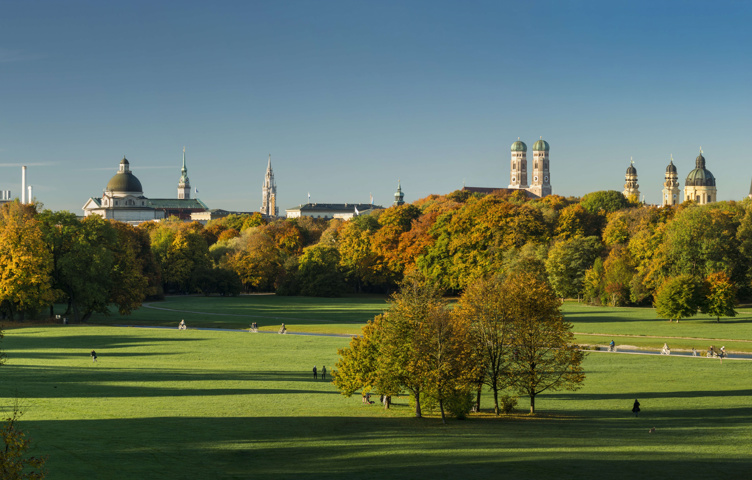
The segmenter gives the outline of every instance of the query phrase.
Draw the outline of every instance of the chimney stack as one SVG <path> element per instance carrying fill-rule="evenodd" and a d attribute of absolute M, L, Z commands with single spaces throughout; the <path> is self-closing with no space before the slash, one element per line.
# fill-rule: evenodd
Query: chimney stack
<path fill-rule="evenodd" d="M 27 168 L 26 166 L 22 166 L 22 184 L 21 193 L 22 197 L 21 199 L 21 203 L 24 204 L 26 203 L 26 172 Z"/>

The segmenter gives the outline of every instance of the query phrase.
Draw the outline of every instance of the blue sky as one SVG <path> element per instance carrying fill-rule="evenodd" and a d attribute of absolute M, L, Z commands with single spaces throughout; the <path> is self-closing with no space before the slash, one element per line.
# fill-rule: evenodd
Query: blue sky
<path fill-rule="evenodd" d="M 407 201 L 468 186 L 505 187 L 509 181 L 510 146 L 519 136 L 530 147 L 541 136 L 551 144 L 551 179 L 555 194 L 580 196 L 593 190 L 623 189 L 625 170 L 633 156 L 646 202 L 659 203 L 665 168 L 672 154 L 683 184 L 702 145 L 709 170 L 716 176 L 719 200 L 740 199 L 748 195 L 752 170 L 745 141 L 749 141 L 752 74 L 752 5 L 746 2 L 458 1 L 279 1 L 197 2 L 7 1 L 0 2 L 0 188 L 20 196 L 20 165 L 27 165 L 34 196 L 48 208 L 79 213 L 87 198 L 100 195 L 125 153 L 148 198 L 175 198 L 184 145 L 191 182 L 208 207 L 247 211 L 258 210 L 268 154 L 272 154 L 280 211 L 306 202 L 309 191 L 313 202 L 367 202 L 372 192 L 376 204 L 390 205 L 399 178 Z"/>

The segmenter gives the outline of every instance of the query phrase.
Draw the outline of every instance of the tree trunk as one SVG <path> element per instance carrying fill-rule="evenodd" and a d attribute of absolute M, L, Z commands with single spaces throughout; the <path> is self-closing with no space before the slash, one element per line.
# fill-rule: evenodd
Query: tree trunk
<path fill-rule="evenodd" d="M 480 412 L 481 393 L 482 391 L 482 384 L 481 384 L 478 386 L 476 399 L 476 404 L 475 409 L 476 407 L 476 412 Z"/>
<path fill-rule="evenodd" d="M 391 396 L 385 396 L 384 399 L 383 404 L 384 402 L 384 408 L 385 410 L 390 408 L 391 400 Z"/>
<path fill-rule="evenodd" d="M 418 418 L 422 418 L 421 408 L 420 403 L 420 393 L 421 392 L 417 391 L 414 396 L 416 405 L 415 410 L 415 417 Z"/>
<path fill-rule="evenodd" d="M 535 394 L 531 394 L 530 397 L 530 413 L 531 415 L 535 413 Z"/>
<path fill-rule="evenodd" d="M 498 389 L 496 388 L 494 388 L 494 411 L 497 416 L 500 414 L 498 399 Z"/>
<path fill-rule="evenodd" d="M 439 403 L 442 421 L 443 424 L 446 424 L 445 414 L 443 404 L 443 399 L 439 399 Z"/>

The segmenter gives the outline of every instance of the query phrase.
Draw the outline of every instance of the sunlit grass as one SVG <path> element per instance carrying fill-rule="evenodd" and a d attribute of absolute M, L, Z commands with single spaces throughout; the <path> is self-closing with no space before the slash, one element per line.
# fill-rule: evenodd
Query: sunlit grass
<path fill-rule="evenodd" d="M 497 418 L 489 414 L 490 395 L 484 394 L 483 414 L 442 426 L 435 413 L 422 421 L 411 418 L 412 410 L 403 397 L 390 412 L 338 394 L 331 383 L 311 379 L 313 364 L 331 369 L 346 338 L 186 330 L 188 331 L 86 326 L 8 329 L 4 343 L 9 363 L 0 368 L 0 404 L 6 413 L 17 394 L 25 411 L 23 426 L 34 441 L 35 453 L 49 454 L 50 479 L 110 478 L 115 479 L 154 478 L 486 478 L 508 477 L 527 478 L 695 478 L 722 471 L 727 478 L 742 478 L 749 473 L 749 452 L 752 445 L 752 388 L 748 382 L 752 362 L 737 360 L 718 362 L 706 359 L 590 353 L 585 362 L 587 378 L 581 391 L 543 393 L 536 401 L 540 413 L 535 417 L 526 416 L 527 399 L 521 399 L 516 414 Z M 637 419 L 629 412 L 635 397 L 641 401 L 643 412 Z M 88 354 L 92 348 L 100 355 L 95 365 Z"/>

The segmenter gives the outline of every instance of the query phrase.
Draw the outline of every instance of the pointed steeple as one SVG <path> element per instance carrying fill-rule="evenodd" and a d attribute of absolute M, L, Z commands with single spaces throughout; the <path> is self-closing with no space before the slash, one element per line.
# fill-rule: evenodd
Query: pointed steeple
<path fill-rule="evenodd" d="M 191 191 L 190 182 L 187 174 L 187 170 L 185 156 L 185 147 L 184 145 L 183 150 L 182 165 L 178 188 L 178 199 L 190 199 L 190 189 Z"/>
<path fill-rule="evenodd" d="M 278 216 L 278 208 L 276 205 L 276 184 L 274 180 L 274 176 L 271 164 L 271 154 L 269 154 L 267 168 L 264 181 L 262 188 L 262 205 L 260 211 L 263 215 L 272 216 Z"/>

